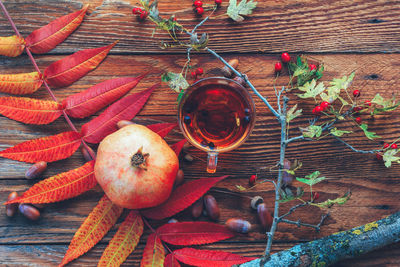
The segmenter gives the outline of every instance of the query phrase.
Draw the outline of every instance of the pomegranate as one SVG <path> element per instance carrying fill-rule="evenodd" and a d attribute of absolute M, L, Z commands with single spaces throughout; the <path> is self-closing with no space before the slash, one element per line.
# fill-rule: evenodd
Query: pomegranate
<path fill-rule="evenodd" d="M 170 195 L 179 166 L 178 158 L 175 153 L 161 137 L 146 127 L 138 124 L 126 126 L 114 133 L 106 137 L 99 145 L 94 170 L 95 176 L 98 182 L 106 194 L 112 202 L 122 207 L 132 209 L 141 209 L 156 206 L 164 202 Z"/>

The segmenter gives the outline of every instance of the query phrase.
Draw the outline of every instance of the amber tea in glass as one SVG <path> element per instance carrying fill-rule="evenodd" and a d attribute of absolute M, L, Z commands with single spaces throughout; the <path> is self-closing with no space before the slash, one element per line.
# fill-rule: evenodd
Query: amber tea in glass
<path fill-rule="evenodd" d="M 178 119 L 181 130 L 190 143 L 202 150 L 208 152 L 207 171 L 213 174 L 216 170 L 217 160 L 218 153 L 229 151 L 237 147 L 244 142 L 249 135 L 254 125 L 255 119 L 255 109 L 253 100 L 247 90 L 240 84 L 232 80 L 224 78 L 214 77 L 200 80 L 187 89 L 178 106 Z"/>

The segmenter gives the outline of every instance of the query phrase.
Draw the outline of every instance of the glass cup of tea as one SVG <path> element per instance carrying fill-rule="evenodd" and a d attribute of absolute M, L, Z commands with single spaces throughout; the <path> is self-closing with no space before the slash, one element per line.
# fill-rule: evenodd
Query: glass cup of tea
<path fill-rule="evenodd" d="M 194 146 L 208 153 L 207 166 L 207 172 L 212 173 L 216 172 L 218 153 L 230 151 L 241 145 L 247 138 L 250 134 L 255 124 L 255 105 L 247 89 L 235 81 L 230 79 L 219 77 L 210 77 L 198 81 L 188 88 L 178 104 L 178 119 L 179 125 L 186 139 Z"/>

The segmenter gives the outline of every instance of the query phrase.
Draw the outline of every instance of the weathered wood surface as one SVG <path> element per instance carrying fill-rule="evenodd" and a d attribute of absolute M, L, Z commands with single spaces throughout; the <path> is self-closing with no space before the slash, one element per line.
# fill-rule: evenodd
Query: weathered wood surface
<path fill-rule="evenodd" d="M 324 62 L 326 67 L 325 81 L 357 71 L 353 87 L 362 90 L 362 100 L 370 99 L 377 93 L 388 96 L 397 91 L 400 78 L 400 54 L 334 54 L 338 52 L 400 52 L 400 34 L 398 30 L 400 15 L 399 1 L 259 1 L 259 7 L 253 16 L 239 26 L 223 18 L 210 21 L 204 29 L 211 33 L 211 46 L 221 52 L 242 52 L 239 69 L 246 73 L 261 93 L 273 101 L 273 63 L 279 59 L 276 55 L 254 54 L 258 52 L 304 51 L 309 52 L 333 52 L 329 54 L 309 54 L 313 59 Z M 358 155 L 331 139 L 325 138 L 317 142 L 300 142 L 292 144 L 287 153 L 289 159 L 300 158 L 304 165 L 301 175 L 318 169 L 330 179 L 314 187 L 323 200 L 336 197 L 351 189 L 353 197 L 345 206 L 332 208 L 330 217 L 319 233 L 309 229 L 280 224 L 274 251 L 288 248 L 299 242 L 304 242 L 379 219 L 400 209 L 400 167 L 386 168 L 375 160 L 374 155 Z M 156 40 L 151 38 L 152 25 L 148 22 L 140 24 L 129 14 L 136 1 L 91 1 L 90 11 L 82 26 L 50 55 L 35 56 L 42 70 L 52 62 L 77 49 L 101 46 L 116 39 L 121 41 L 100 67 L 69 87 L 54 90 L 59 100 L 104 80 L 117 77 L 139 75 L 150 69 L 150 73 L 134 90 L 142 90 L 159 81 L 159 75 L 166 70 L 179 71 L 185 61 L 185 54 L 168 54 L 158 48 L 157 42 L 166 38 L 164 34 L 156 34 Z M 55 266 L 61 259 L 72 236 L 103 194 L 99 187 L 77 198 L 49 205 L 43 210 L 41 220 L 32 223 L 20 215 L 10 219 L 0 215 L 0 261 L 6 265 L 23 266 Z M 257 109 L 257 124 L 249 140 L 238 150 L 220 155 L 217 175 L 232 174 L 231 178 L 217 185 L 218 190 L 234 190 L 236 184 L 246 185 L 248 177 L 260 167 L 277 164 L 279 149 L 279 134 L 277 122 L 259 100 L 255 98 Z M 258 256 L 263 252 L 265 245 L 263 235 L 254 212 L 249 209 L 249 199 L 213 191 L 222 209 L 221 223 L 231 217 L 244 217 L 255 225 L 255 230 L 248 235 L 240 236 L 228 241 L 204 247 L 222 249 L 250 256 Z M 24 37 L 36 28 L 59 16 L 78 9 L 85 1 L 21 1 L 5 2 Z M 27 140 L 70 130 L 62 118 L 47 126 L 29 126 L 0 117 L 0 150 Z M 146 124 L 163 121 L 172 122 L 176 120 L 175 94 L 164 86 L 154 93 L 135 121 Z M 24 172 L 29 165 L 0 158 L 0 203 L 4 202 L 10 191 L 26 191 L 33 183 L 24 179 Z M 399 243 L 357 259 L 346 261 L 336 266 L 400 266 Z M 391 142 L 400 134 L 400 111 L 390 116 L 378 116 L 371 124 L 371 129 Z M 178 10 L 177 17 L 188 27 L 200 20 L 191 13 L 191 1 L 161 1 L 160 6 L 165 15 L 170 15 L 172 10 Z M 0 58 L 0 73 L 20 73 L 34 70 L 28 58 L 24 55 L 17 58 Z M 85 163 L 79 150 L 71 158 L 50 164 L 44 176 L 48 177 L 80 166 Z M 191 153 L 197 158 L 192 164 L 182 163 L 187 179 L 205 177 L 205 154 L 192 148 Z M 93 250 L 75 262 L 70 266 L 95 266 L 103 250 L 118 227 L 114 227 L 101 243 Z M 192 57 L 194 65 L 203 67 L 207 76 L 219 76 L 221 64 L 210 55 L 197 55 Z M 300 218 L 306 222 L 317 223 L 323 211 L 313 208 L 298 210 L 291 218 Z M 345 139 L 358 148 L 370 149 L 379 147 L 381 143 L 367 141 L 359 130 L 354 136 Z M 309 102 L 300 104 L 307 115 L 292 124 L 293 136 L 299 133 L 297 128 L 308 123 L 314 103 Z M 273 189 L 266 183 L 245 195 L 262 195 L 272 209 Z M 128 259 L 124 266 L 138 266 L 144 246 L 143 238 L 138 248 Z M 0 18 L 0 36 L 12 34 L 11 28 L 4 18 Z M 31 97 L 49 99 L 45 90 L 42 88 Z M 172 142 L 183 138 L 177 130 L 167 139 Z M 180 220 L 190 220 L 188 212 L 176 216 Z M 74 121 L 78 128 L 89 119 Z M 291 206 L 286 204 L 281 211 L 287 211 Z M 299 99 L 295 96 L 291 96 L 292 104 Z M 150 222 L 156 227 L 163 222 Z M 265 177 L 273 177 L 275 173 L 267 173 Z M 350 125 L 343 125 L 344 129 L 351 129 Z M 237 55 L 227 54 L 228 59 Z M 287 83 L 284 77 L 280 85 Z M 144 237 L 150 233 L 146 229 Z M 171 50 L 180 53 L 185 51 Z"/>
<path fill-rule="evenodd" d="M 209 33 L 212 41 L 209 46 L 223 52 L 272 52 L 279 53 L 283 51 L 334 52 L 400 52 L 400 39 L 399 32 L 400 20 L 399 16 L 400 8 L 400 1 L 374 0 L 340 1 L 326 0 L 290 0 L 288 1 L 259 1 L 256 12 L 248 19 L 240 24 L 234 23 L 224 16 L 212 20 L 200 29 Z M 140 1 L 134 0 L 74 0 L 70 1 L 60 0 L 52 1 L 10 0 L 4 2 L 24 36 L 55 18 L 81 8 L 83 4 L 90 3 L 89 14 L 77 33 L 51 53 L 60 53 L 69 52 L 86 47 L 95 47 L 116 39 L 121 40 L 120 45 L 114 50 L 123 53 L 165 53 L 159 49 L 158 45 L 161 40 L 166 40 L 167 36 L 160 31 L 155 35 L 156 41 L 151 37 L 153 29 L 151 22 L 139 23 L 131 14 L 132 7 Z M 168 17 L 175 14 L 182 25 L 189 28 L 202 19 L 192 12 L 192 1 L 187 0 L 179 1 L 160 1 L 160 10 L 162 15 Z M 13 33 L 4 18 L 0 22 L 0 36 Z M 228 1 L 224 1 L 224 11 Z M 217 16 L 224 13 L 217 11 Z"/>

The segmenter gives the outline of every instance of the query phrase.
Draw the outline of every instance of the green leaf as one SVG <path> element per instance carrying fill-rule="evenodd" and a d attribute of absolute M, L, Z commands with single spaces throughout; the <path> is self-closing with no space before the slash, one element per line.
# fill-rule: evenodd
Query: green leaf
<path fill-rule="evenodd" d="M 322 126 L 312 125 L 308 127 L 304 129 L 304 127 L 302 130 L 304 138 L 305 137 L 312 138 L 317 137 L 317 138 L 321 136 L 322 132 Z"/>
<path fill-rule="evenodd" d="M 371 115 L 374 115 L 389 111 L 392 111 L 396 109 L 400 104 L 400 102 L 396 102 L 396 96 L 394 96 L 390 99 L 385 100 L 380 94 L 376 94 L 374 98 L 370 101 L 373 103 L 377 105 L 382 106 L 381 108 L 375 107 Z"/>
<path fill-rule="evenodd" d="M 396 156 L 396 154 L 400 151 L 397 149 L 390 149 L 386 151 L 385 151 L 383 155 L 383 160 L 387 168 L 391 167 L 392 162 L 395 162 L 400 163 L 400 157 Z"/>
<path fill-rule="evenodd" d="M 296 177 L 297 182 L 298 181 L 306 184 L 312 186 L 326 179 L 326 177 L 319 177 L 320 173 L 319 171 L 316 171 L 306 176 L 305 177 L 305 178 Z"/>
<path fill-rule="evenodd" d="M 368 139 L 373 140 L 375 138 L 380 138 L 380 136 L 379 136 L 375 134 L 377 133 L 368 131 L 368 125 L 366 124 L 361 124 L 360 127 L 364 132 L 365 135 Z"/>
<path fill-rule="evenodd" d="M 252 14 L 253 9 L 255 9 L 258 3 L 251 0 L 247 2 L 247 0 L 243 0 L 238 4 L 237 5 L 237 0 L 229 0 L 229 5 L 227 11 L 227 15 L 235 21 L 240 22 L 244 20 L 244 18 L 240 15 L 248 15 Z"/>
<path fill-rule="evenodd" d="M 290 109 L 289 110 L 287 113 L 286 122 L 288 123 L 292 120 L 301 115 L 302 115 L 302 109 L 296 110 L 297 108 L 297 104 L 295 105 Z"/>
<path fill-rule="evenodd" d="M 339 92 L 343 89 L 346 90 L 350 85 L 354 78 L 355 74 L 355 72 L 353 72 L 348 76 L 350 77 L 344 76 L 340 79 L 338 78 L 334 78 L 330 84 L 332 88 L 334 88 L 337 93 L 341 93 Z"/>
<path fill-rule="evenodd" d="M 340 130 L 339 131 L 336 127 L 332 129 L 331 128 L 330 133 L 333 135 L 339 137 L 343 136 L 343 135 L 348 133 L 352 133 L 352 131 Z"/>
<path fill-rule="evenodd" d="M 180 72 L 178 75 L 177 73 L 169 72 L 164 74 L 163 74 L 161 78 L 163 82 L 168 82 L 170 88 L 177 92 L 181 92 L 181 90 L 184 90 L 188 88 L 189 86 L 189 84 Z"/>
<path fill-rule="evenodd" d="M 335 204 L 342 205 L 346 203 L 350 198 L 351 196 L 351 192 L 349 191 L 342 197 L 341 197 L 334 199 L 333 200 L 329 199 L 323 202 L 319 203 L 314 203 L 311 205 L 317 206 L 321 208 L 329 208 L 333 206 Z"/>
<path fill-rule="evenodd" d="M 314 79 L 310 82 L 305 83 L 305 84 L 297 89 L 306 93 L 302 94 L 296 94 L 301 98 L 314 98 L 320 94 L 325 90 L 325 86 L 324 86 L 323 82 L 322 82 L 317 85 L 316 84 L 316 79 Z"/>
<path fill-rule="evenodd" d="M 304 194 L 304 190 L 301 187 L 297 188 L 296 189 L 296 195 L 294 195 L 290 188 L 281 189 L 279 190 L 280 194 L 280 198 L 278 202 L 280 203 L 284 203 L 297 199 L 301 198 Z"/>

